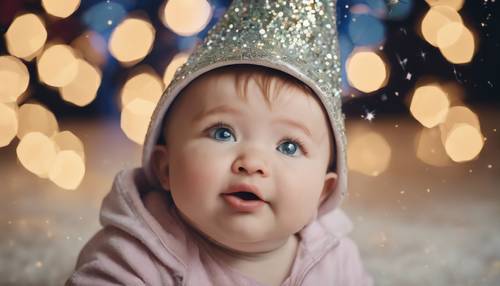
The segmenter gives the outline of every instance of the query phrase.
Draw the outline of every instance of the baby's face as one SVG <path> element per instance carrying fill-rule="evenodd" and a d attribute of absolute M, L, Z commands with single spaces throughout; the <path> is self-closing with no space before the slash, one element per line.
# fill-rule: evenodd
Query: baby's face
<path fill-rule="evenodd" d="M 294 87 L 283 87 L 269 106 L 255 82 L 251 78 L 246 89 L 246 98 L 239 96 L 236 89 L 234 76 L 214 73 L 197 80 L 184 92 L 170 115 L 167 130 L 167 146 L 159 146 L 155 152 L 158 176 L 164 188 L 170 191 L 176 206 L 185 219 L 193 226 L 216 242 L 232 249 L 246 252 L 265 251 L 280 244 L 315 218 L 321 200 L 329 195 L 335 184 L 336 173 L 326 173 L 331 145 L 328 130 L 327 119 L 315 98 Z"/>

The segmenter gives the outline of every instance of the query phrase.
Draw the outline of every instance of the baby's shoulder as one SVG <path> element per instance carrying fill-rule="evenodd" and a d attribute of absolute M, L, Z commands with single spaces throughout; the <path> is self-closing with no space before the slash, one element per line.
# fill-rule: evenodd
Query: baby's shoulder
<path fill-rule="evenodd" d="M 114 226 L 106 226 L 98 231 L 85 245 L 82 249 L 79 256 L 78 263 L 82 260 L 91 260 L 101 255 L 112 255 L 126 258 L 132 249 L 138 254 L 147 254 L 147 249 L 138 239 L 126 232 Z"/>
<path fill-rule="evenodd" d="M 139 239 L 116 227 L 105 227 L 96 233 L 86 244 L 81 251 L 76 264 L 75 270 L 65 285 L 109 285 L 117 282 L 122 285 L 161 285 L 166 281 L 173 281 L 171 272 L 164 268 L 150 251 Z"/>

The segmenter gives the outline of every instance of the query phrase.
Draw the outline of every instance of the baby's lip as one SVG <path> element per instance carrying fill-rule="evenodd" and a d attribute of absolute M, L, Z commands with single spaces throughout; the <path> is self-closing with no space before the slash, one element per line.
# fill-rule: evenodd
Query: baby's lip
<path fill-rule="evenodd" d="M 221 195 L 229 195 L 235 193 L 242 192 L 246 192 L 254 194 L 258 199 L 258 200 L 263 201 L 267 203 L 267 202 L 262 194 L 259 190 L 258 188 L 253 185 L 249 184 L 239 183 L 237 184 L 233 184 L 229 186 L 229 188 Z"/>

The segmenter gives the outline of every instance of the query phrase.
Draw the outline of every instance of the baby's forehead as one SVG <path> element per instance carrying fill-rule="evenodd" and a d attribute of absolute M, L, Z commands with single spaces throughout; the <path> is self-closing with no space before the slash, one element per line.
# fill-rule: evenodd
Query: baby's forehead
<path fill-rule="evenodd" d="M 184 90 L 180 92 L 166 115 L 164 124 L 181 117 L 185 120 L 196 121 L 197 114 L 201 114 L 218 107 L 229 109 L 233 107 L 241 112 L 265 112 L 264 114 L 272 113 L 276 117 L 293 117 L 297 121 L 312 121 L 316 122 L 326 120 L 327 116 L 323 106 L 312 90 L 303 83 L 288 74 L 268 68 L 257 66 L 231 66 L 210 71 L 193 80 Z"/>
<path fill-rule="evenodd" d="M 305 96 L 317 99 L 313 91 L 306 85 L 297 79 L 283 72 L 268 68 L 254 65 L 239 65 L 219 68 L 208 72 L 195 79 L 181 92 L 179 96 L 185 96 L 194 93 L 199 95 L 199 99 L 210 101 L 219 100 L 217 96 L 211 97 L 207 97 L 215 92 L 226 94 L 234 94 L 246 100 L 251 95 L 258 93 L 262 95 L 269 104 L 278 99 L 284 94 Z"/>
<path fill-rule="evenodd" d="M 182 99 L 174 108 L 172 119 L 180 117 L 182 121 L 201 122 L 201 119 L 221 115 L 231 115 L 235 118 L 246 119 L 262 123 L 267 119 L 273 122 L 282 121 L 292 121 L 313 127 L 323 133 L 327 127 L 324 123 L 327 119 L 321 104 L 309 88 L 290 76 L 284 75 L 272 70 L 258 68 L 256 69 L 246 68 L 244 69 L 231 69 L 217 70 L 198 78 L 179 95 Z"/>

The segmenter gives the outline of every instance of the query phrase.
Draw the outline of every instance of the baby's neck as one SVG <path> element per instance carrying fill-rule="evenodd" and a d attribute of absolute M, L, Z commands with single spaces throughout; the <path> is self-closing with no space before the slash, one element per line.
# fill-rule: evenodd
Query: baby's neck
<path fill-rule="evenodd" d="M 211 255 L 218 259 L 233 269 L 266 285 L 281 285 L 284 280 L 289 276 L 296 256 L 299 240 L 296 235 L 291 235 L 282 245 L 274 249 L 264 252 L 251 253 L 241 252 L 226 248 L 212 242 L 207 241 L 206 246 Z"/>
<path fill-rule="evenodd" d="M 235 270 L 265 285 L 274 286 L 279 286 L 290 274 L 297 252 L 299 244 L 299 235 L 291 235 L 280 244 L 269 250 L 261 252 L 242 252 L 228 248 L 210 239 L 191 226 L 184 219 L 180 211 L 177 215 L 199 243 L 199 245 L 215 259 Z"/>

